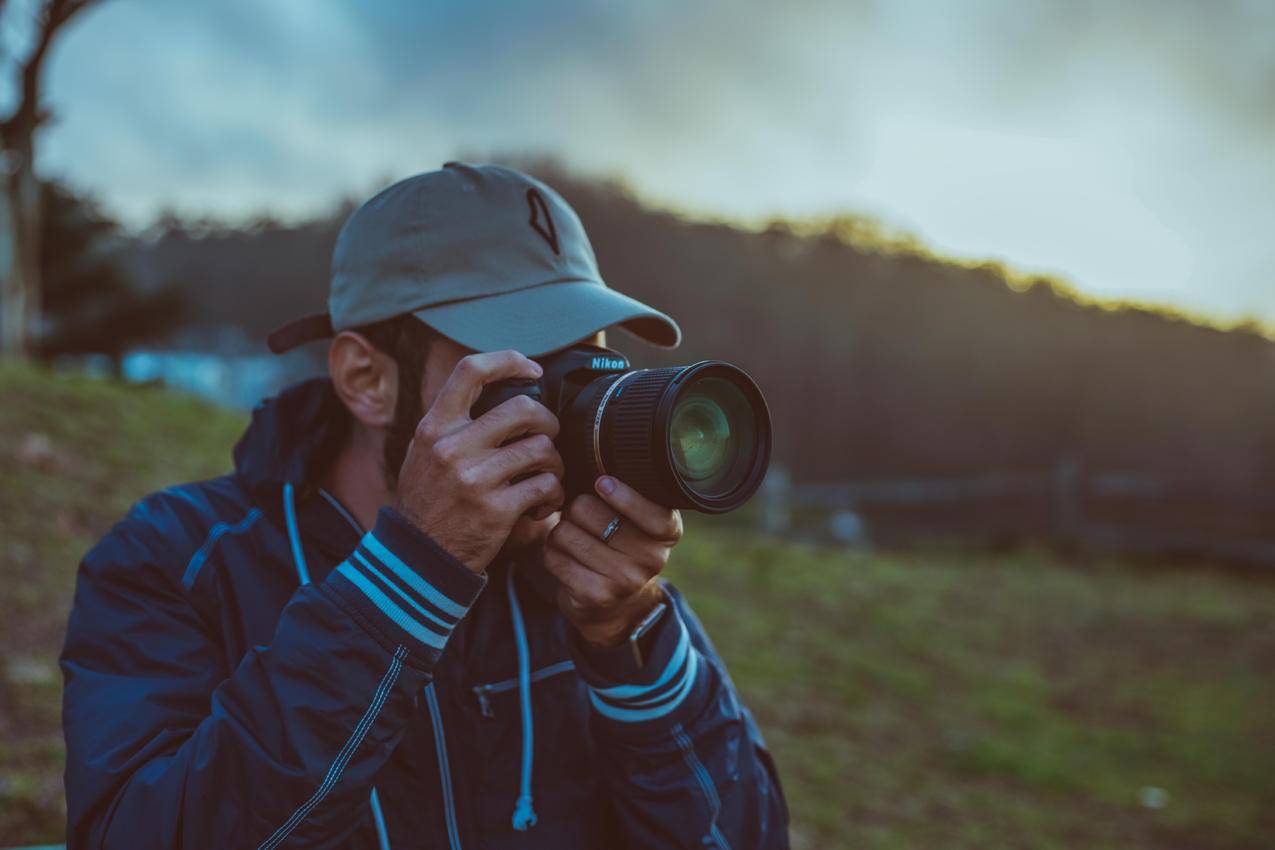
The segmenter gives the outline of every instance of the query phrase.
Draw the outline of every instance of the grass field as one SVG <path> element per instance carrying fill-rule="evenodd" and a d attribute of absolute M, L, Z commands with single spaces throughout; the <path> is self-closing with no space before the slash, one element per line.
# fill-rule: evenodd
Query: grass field
<path fill-rule="evenodd" d="M 1191 566 L 1064 563 L 1041 551 L 987 556 L 945 552 L 861 555 L 770 541 L 695 519 L 670 571 L 702 616 L 776 754 L 792 808 L 794 845 L 800 848 L 1263 848 L 1275 847 L 1275 577 Z M 139 495 L 162 486 L 223 471 L 244 418 L 166 393 L 0 365 L 0 813 L 0 846 L 62 840 L 58 651 L 77 558 Z"/>

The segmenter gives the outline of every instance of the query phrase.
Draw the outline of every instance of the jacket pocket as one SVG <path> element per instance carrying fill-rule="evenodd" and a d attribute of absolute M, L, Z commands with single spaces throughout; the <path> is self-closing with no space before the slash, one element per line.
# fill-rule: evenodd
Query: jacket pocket
<path fill-rule="evenodd" d="M 486 718 L 495 718 L 494 701 L 502 695 L 517 691 L 520 679 L 513 677 L 496 682 L 476 685 L 472 689 L 481 715 Z M 574 671 L 574 663 L 569 659 L 537 669 L 530 674 L 530 680 L 533 685 L 550 678 Z"/>

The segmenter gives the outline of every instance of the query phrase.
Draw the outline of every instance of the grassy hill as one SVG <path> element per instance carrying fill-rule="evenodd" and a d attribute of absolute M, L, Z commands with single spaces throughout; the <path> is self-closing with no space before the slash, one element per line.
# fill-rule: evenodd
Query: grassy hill
<path fill-rule="evenodd" d="M 774 750 L 791 800 L 796 847 L 1268 848 L 1275 822 L 1275 577 L 1192 567 L 1135 567 L 1114 563 L 1065 564 L 1039 552 L 979 556 L 948 552 L 866 555 L 782 544 L 722 529 L 697 517 L 671 571 L 701 613 Z M 0 751 L 0 845 L 62 840 L 58 651 L 77 558 L 138 496 L 162 486 L 223 471 L 243 417 L 154 389 L 133 388 L 0 364 Z"/>

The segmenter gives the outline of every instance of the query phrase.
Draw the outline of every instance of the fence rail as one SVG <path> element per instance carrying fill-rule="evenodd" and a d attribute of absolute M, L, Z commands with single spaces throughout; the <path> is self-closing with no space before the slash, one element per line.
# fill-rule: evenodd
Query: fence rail
<path fill-rule="evenodd" d="M 1194 556 L 1275 567 L 1275 492 L 1230 492 L 1182 481 L 1173 481 L 1124 472 L 1089 472 L 1076 458 L 1063 458 L 1052 469 L 989 473 L 957 478 L 793 483 L 785 469 L 773 468 L 760 493 L 761 527 L 775 534 L 821 534 L 847 543 L 906 542 L 938 536 L 947 538 L 1040 539 L 1069 550 L 1099 554 Z"/>

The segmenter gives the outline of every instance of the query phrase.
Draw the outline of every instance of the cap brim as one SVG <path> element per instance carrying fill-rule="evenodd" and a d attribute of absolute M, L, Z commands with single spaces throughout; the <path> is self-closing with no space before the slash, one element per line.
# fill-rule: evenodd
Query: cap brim
<path fill-rule="evenodd" d="M 267 336 L 267 345 L 273 353 L 280 354 L 306 343 L 333 336 L 333 330 L 328 313 L 322 313 L 302 317 L 292 321 L 276 329 Z"/>
<path fill-rule="evenodd" d="M 514 349 L 530 357 L 540 356 L 566 347 L 609 327 L 618 326 L 659 347 L 673 348 L 680 344 L 681 332 L 675 321 L 667 315 L 636 300 L 592 281 L 579 280 L 553 282 L 511 292 L 437 305 L 416 311 L 412 314 L 445 336 L 466 347 L 479 351 Z"/>

